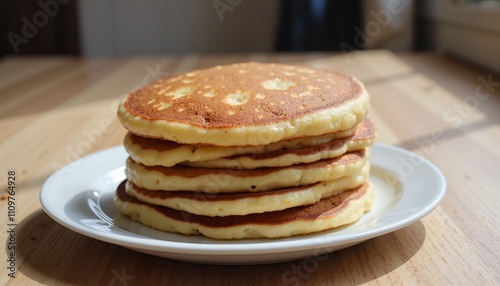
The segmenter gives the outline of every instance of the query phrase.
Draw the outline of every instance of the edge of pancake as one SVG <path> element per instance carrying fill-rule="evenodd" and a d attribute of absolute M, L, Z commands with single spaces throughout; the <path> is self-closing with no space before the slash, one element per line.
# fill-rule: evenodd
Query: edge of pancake
<path fill-rule="evenodd" d="M 367 180 L 369 172 L 369 164 L 366 164 L 359 174 L 342 177 L 334 180 L 319 182 L 312 185 L 268 191 L 256 193 L 227 193 L 209 194 L 201 192 L 150 191 L 136 186 L 127 180 L 126 189 L 127 194 L 149 204 L 163 206 L 178 210 L 182 210 L 194 214 L 208 216 L 244 215 L 254 213 L 259 213 L 282 210 L 287 208 L 315 203 L 322 199 L 346 190 L 354 188 L 362 184 Z"/>
<path fill-rule="evenodd" d="M 118 110 L 118 117 L 125 128 L 136 135 L 147 137 L 174 141 L 179 143 L 188 144 L 202 144 L 218 146 L 255 146 L 268 144 L 279 141 L 307 136 L 316 136 L 324 134 L 348 129 L 362 121 L 368 111 L 369 101 L 368 93 L 364 92 L 358 101 L 354 101 L 348 102 L 341 106 L 324 110 L 288 121 L 277 122 L 269 126 L 261 126 L 257 125 L 251 126 L 211 129 L 203 128 L 180 122 L 160 120 L 154 120 L 148 121 L 144 120 L 139 116 L 134 116 L 126 112 L 122 102 Z M 315 123 L 311 129 L 311 122 Z"/>
<path fill-rule="evenodd" d="M 347 152 L 353 152 L 371 146 L 375 140 L 376 135 L 376 131 L 373 125 L 370 121 L 366 119 L 357 125 L 361 128 L 352 135 L 344 138 L 334 139 L 328 142 L 302 148 L 286 149 L 260 154 L 246 154 L 212 160 L 195 162 L 183 162 L 178 165 L 199 168 L 224 168 L 247 169 L 252 169 L 266 167 L 283 167 L 298 164 L 306 164 L 321 160 L 333 158 L 337 157 Z"/>
<path fill-rule="evenodd" d="M 335 228 L 355 222 L 366 212 L 371 210 L 374 195 L 371 183 L 367 181 L 361 186 L 321 200 L 317 203 L 305 206 L 294 207 L 279 211 L 267 213 L 253 214 L 242 216 L 210 217 L 197 215 L 164 207 L 147 204 L 127 195 L 125 191 L 124 181 L 118 188 L 115 197 L 115 203 L 121 214 L 128 216 L 133 220 L 149 227 L 167 232 L 180 233 L 187 235 L 202 235 L 216 239 L 236 239 L 265 237 L 270 238 L 277 238 L 317 232 Z"/>
<path fill-rule="evenodd" d="M 150 101 L 159 96 L 153 85 L 131 93 L 120 103 L 117 113 L 119 119 L 123 126 L 131 132 L 141 136 L 169 140 L 186 144 L 204 144 L 220 146 L 250 146 L 263 145 L 278 141 L 306 136 L 314 136 L 348 129 L 360 122 L 368 111 L 370 100 L 369 96 L 362 82 L 352 76 L 324 70 L 316 70 L 303 67 L 310 70 L 314 73 L 319 73 L 330 81 L 334 74 L 340 86 L 332 86 L 335 82 L 325 85 L 325 90 L 315 91 L 306 99 L 300 97 L 293 99 L 296 106 L 288 106 L 292 100 L 287 91 L 279 90 L 268 91 L 272 96 L 271 103 L 277 108 L 270 113 L 277 117 L 272 120 L 268 118 L 261 122 L 246 119 L 241 123 L 234 117 L 216 124 L 211 121 L 203 123 L 191 121 L 186 117 L 172 115 L 163 115 L 163 111 L 168 114 L 169 106 L 159 111 L 148 105 L 147 101 Z M 180 95 L 181 101 L 186 100 L 185 104 L 191 104 L 189 115 L 197 117 L 203 117 L 201 113 L 214 118 L 220 117 L 225 118 L 222 113 L 226 108 L 212 106 L 213 102 L 202 96 L 197 97 L 211 106 L 204 106 L 200 101 L 189 100 Z M 235 91 L 247 88 L 244 92 L 255 93 L 260 91 L 260 83 L 237 83 Z M 315 109 L 308 108 L 307 100 L 321 95 L 321 100 L 314 100 Z M 211 85 L 225 85 L 221 81 L 222 71 Z M 165 106 L 175 105 L 178 98 L 165 98 L 169 101 Z M 306 78 L 302 84 L 297 85 L 300 89 L 309 88 Z M 266 69 L 284 69 L 283 65 L 275 65 Z M 167 85 L 171 78 L 155 85 Z M 256 111 L 245 110 L 245 114 L 250 115 Z M 207 73 L 207 70 L 199 70 L 192 73 Z M 217 110 L 208 112 L 205 108 L 210 108 Z M 183 73 L 179 78 L 188 75 Z M 231 94 L 220 94 L 225 97 Z M 151 117 L 148 113 L 156 113 Z M 131 98 L 137 96 L 137 101 Z M 228 85 L 235 84 L 228 81 Z M 235 68 L 230 65 L 228 69 Z M 262 75 L 256 71 L 257 76 Z M 333 99 L 327 103 L 328 98 Z M 254 103 L 253 108 L 259 104 Z M 217 102 L 221 99 L 213 99 Z"/>
<path fill-rule="evenodd" d="M 312 184 L 321 181 L 336 179 L 357 172 L 368 162 L 369 154 L 369 148 L 343 154 L 338 157 L 305 164 L 300 164 L 284 167 L 270 167 L 245 170 L 241 169 L 228 169 L 194 168 L 179 166 L 168 167 L 156 166 L 146 166 L 134 161 L 129 157 L 126 163 L 126 174 L 128 179 L 138 186 L 150 190 L 177 191 L 196 191 L 208 193 L 255 192 L 259 192 L 288 187 Z"/>
<path fill-rule="evenodd" d="M 317 136 L 304 137 L 276 142 L 265 145 L 255 146 L 237 146 L 226 147 L 209 145 L 187 144 L 182 144 L 175 142 L 166 140 L 141 137 L 128 132 L 125 137 L 123 142 L 126 150 L 134 160 L 148 166 L 153 166 L 157 165 L 169 167 L 184 162 L 195 162 L 211 160 L 239 155 L 268 153 L 284 149 L 288 149 L 301 148 L 324 143 L 353 135 L 355 131 L 355 127 L 349 129 Z"/>

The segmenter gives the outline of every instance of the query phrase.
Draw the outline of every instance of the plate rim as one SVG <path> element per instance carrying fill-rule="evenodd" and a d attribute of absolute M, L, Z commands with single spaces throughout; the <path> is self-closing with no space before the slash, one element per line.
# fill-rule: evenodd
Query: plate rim
<path fill-rule="evenodd" d="M 403 154 L 407 156 L 413 156 L 421 161 L 422 165 L 429 169 L 436 179 L 437 188 L 434 192 L 434 198 L 428 201 L 425 207 L 416 212 L 412 216 L 398 220 L 392 224 L 368 229 L 348 235 L 340 239 L 331 239 L 335 236 L 328 234 L 312 237 L 307 237 L 285 241 L 280 239 L 270 240 L 264 239 L 263 243 L 234 243 L 221 243 L 209 244 L 173 241 L 166 241 L 148 237 L 141 238 L 129 237 L 114 233 L 108 233 L 96 230 L 73 221 L 66 216 L 66 219 L 59 217 L 50 204 L 46 203 L 47 197 L 50 192 L 49 186 L 55 178 L 60 169 L 51 174 L 44 183 L 39 195 L 43 210 L 53 219 L 61 225 L 75 232 L 98 240 L 133 249 L 137 251 L 145 250 L 165 253 L 194 255 L 201 256 L 223 255 L 228 256 L 253 255 L 279 253 L 284 251 L 291 252 L 296 252 L 325 247 L 330 247 L 338 245 L 364 241 L 400 229 L 417 221 L 428 214 L 437 207 L 446 195 L 446 180 L 442 172 L 429 160 L 417 154 L 397 146 L 377 142 L 370 147 L 372 156 L 378 149 L 395 154 Z M 92 153 L 79 159 L 72 163 L 89 161 L 104 154 L 112 154 L 122 152 L 126 155 L 122 144 Z M 75 196 L 87 190 L 80 190 L 72 194 Z M 317 245 L 319 239 L 323 244 Z M 405 193 L 403 190 L 403 198 Z"/>

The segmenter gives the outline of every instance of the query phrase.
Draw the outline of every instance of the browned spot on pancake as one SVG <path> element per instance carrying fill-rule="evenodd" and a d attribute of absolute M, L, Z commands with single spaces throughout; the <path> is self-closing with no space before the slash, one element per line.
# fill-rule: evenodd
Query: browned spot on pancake
<path fill-rule="evenodd" d="M 134 116 L 138 116 L 146 120 L 164 120 L 189 124 L 207 129 L 257 125 L 267 125 L 300 117 L 320 111 L 337 107 L 360 97 L 364 91 L 360 83 L 350 76 L 330 71 L 276 64 L 250 63 L 242 63 L 200 70 L 164 79 L 133 92 L 129 95 L 124 103 L 125 109 Z"/>
<path fill-rule="evenodd" d="M 193 178 L 205 175 L 229 175 L 239 177 L 244 177 L 261 176 L 287 169 L 294 169 L 301 170 L 327 168 L 333 166 L 344 165 L 357 162 L 364 159 L 365 153 L 365 149 L 357 150 L 358 151 L 349 152 L 334 158 L 322 160 L 310 163 L 283 167 L 269 167 L 250 169 L 204 168 L 195 168 L 180 166 L 177 165 L 172 167 L 154 166 L 148 166 L 135 162 L 130 156 L 127 161 L 127 165 L 138 164 L 147 172 L 154 171 L 160 172 L 167 176 L 175 176 L 189 178 Z"/>
<path fill-rule="evenodd" d="M 300 220 L 303 221 L 313 221 L 319 219 L 325 219 L 336 216 L 346 208 L 351 200 L 356 200 L 362 197 L 368 192 L 369 184 L 365 183 L 360 186 L 331 197 L 323 199 L 317 203 L 305 206 L 301 206 L 290 208 L 284 210 L 265 213 L 253 214 L 238 216 L 212 217 L 192 214 L 184 211 L 180 211 L 161 206 L 145 203 L 127 194 L 125 190 L 125 181 L 118 186 L 115 196 L 119 200 L 129 203 L 143 205 L 153 209 L 165 216 L 178 221 L 196 223 L 210 227 L 229 227 L 248 224 L 280 225 L 286 223 Z"/>

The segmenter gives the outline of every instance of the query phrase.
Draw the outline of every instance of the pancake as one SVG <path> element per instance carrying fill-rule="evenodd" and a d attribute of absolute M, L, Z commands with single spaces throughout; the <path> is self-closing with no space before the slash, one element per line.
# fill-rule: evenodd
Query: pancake
<path fill-rule="evenodd" d="M 369 107 L 369 97 L 362 83 L 353 77 L 335 72 L 288 65 L 256 63 L 242 63 L 199 70 L 161 80 L 130 93 L 121 103 L 118 109 L 118 117 L 123 126 L 132 133 L 145 137 L 174 141 L 178 143 L 223 146 L 257 146 L 290 139 L 311 136 L 316 136 L 349 129 L 362 121 Z"/>
<path fill-rule="evenodd" d="M 335 158 L 345 153 L 359 150 L 372 145 L 375 139 L 375 127 L 366 119 L 359 124 L 354 135 L 339 139 L 332 140 L 328 142 L 303 148 L 287 149 L 267 153 L 257 154 L 250 154 L 199 162 L 188 162 L 182 163 L 179 165 L 201 168 L 225 168 L 252 169 L 266 167 L 281 167 L 304 163 L 309 163 L 325 159 Z"/>
<path fill-rule="evenodd" d="M 241 63 L 198 70 L 162 79 L 128 94 L 118 107 L 117 117 L 128 132 L 124 139 L 124 148 L 129 155 L 125 169 L 127 178 L 115 191 L 115 204 L 120 213 L 154 229 L 189 235 L 204 235 L 215 239 L 274 238 L 312 233 L 334 228 L 354 222 L 372 207 L 373 192 L 369 177 L 369 148 L 376 138 L 376 131 L 372 123 L 365 118 L 369 107 L 369 96 L 362 83 L 352 76 L 334 72 L 290 65 L 255 63 Z"/>
<path fill-rule="evenodd" d="M 163 231 L 193 235 L 201 234 L 214 239 L 236 239 L 265 237 L 270 238 L 288 237 L 295 235 L 311 233 L 327 230 L 355 222 L 367 211 L 371 209 L 373 201 L 373 193 L 371 184 L 367 182 L 358 187 L 321 200 L 317 203 L 305 206 L 294 207 L 279 211 L 239 216 L 211 217 L 198 215 L 165 207 L 148 204 L 128 195 L 125 190 L 125 181 L 118 188 L 115 195 L 115 203 L 120 212 L 145 225 Z"/>
<path fill-rule="evenodd" d="M 127 133 L 124 139 L 124 147 L 131 157 L 136 161 L 148 166 L 163 166 L 170 167 L 183 162 L 196 162 L 213 160 L 221 158 L 247 154 L 258 154 L 274 152 L 285 149 L 290 149 L 307 147 L 326 143 L 336 139 L 348 137 L 355 133 L 357 126 L 350 129 L 318 136 L 313 136 L 281 141 L 265 145 L 255 146 L 225 147 L 209 145 L 182 144 L 172 141 L 147 138 L 138 136 L 131 133 Z"/>
<path fill-rule="evenodd" d="M 138 187 L 128 181 L 126 185 L 126 190 L 127 194 L 147 203 L 184 211 L 194 214 L 208 216 L 246 215 L 253 213 L 259 213 L 282 210 L 288 208 L 316 203 L 323 198 L 329 197 L 346 190 L 354 188 L 364 183 L 368 177 L 369 169 L 369 163 L 358 174 L 347 176 L 334 180 L 319 182 L 311 185 L 254 193 L 225 193 L 209 194 L 201 192 L 161 191 L 152 191 Z"/>
<path fill-rule="evenodd" d="M 368 160 L 366 149 L 350 152 L 337 157 L 306 164 L 300 164 L 284 167 L 261 168 L 255 169 L 229 169 L 195 168 L 180 166 L 167 167 L 157 166 L 146 166 L 134 161 L 129 157 L 126 163 L 126 170 L 127 178 L 138 186 L 150 190 L 177 191 L 193 191 L 209 193 L 256 192 L 312 184 L 320 181 L 333 180 L 345 176 L 358 173 Z"/>

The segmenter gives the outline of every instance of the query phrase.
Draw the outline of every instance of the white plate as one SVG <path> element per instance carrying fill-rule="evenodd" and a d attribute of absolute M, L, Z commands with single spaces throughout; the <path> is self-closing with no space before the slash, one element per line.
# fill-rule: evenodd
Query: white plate
<path fill-rule="evenodd" d="M 376 196 L 373 209 L 357 222 L 339 229 L 315 234 L 279 239 L 251 239 L 230 241 L 226 240 L 219 241 L 200 236 L 187 236 L 157 231 L 134 222 L 118 214 L 113 202 L 113 193 L 120 182 L 125 179 L 124 164 L 127 154 L 121 146 L 108 149 L 87 156 L 64 167 L 53 174 L 47 179 L 42 188 L 40 198 L 44 210 L 55 220 L 64 226 L 80 234 L 142 252 L 162 257 L 191 262 L 221 264 L 252 264 L 278 262 L 320 255 L 356 244 L 374 237 L 394 231 L 415 222 L 429 213 L 440 203 L 446 193 L 446 183 L 443 175 L 434 165 L 424 158 L 403 149 L 376 143 L 371 149 L 371 172 L 370 179 L 374 185 Z"/>

